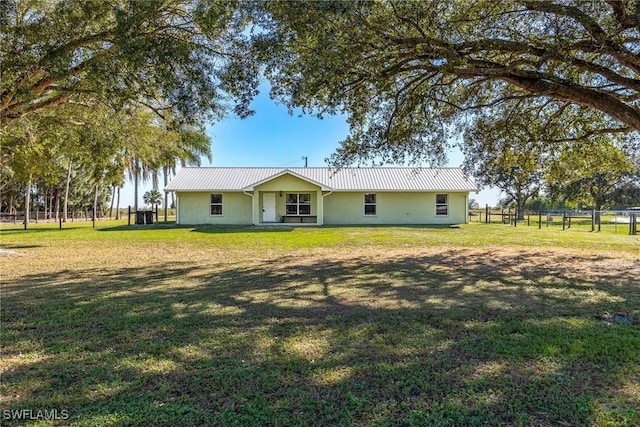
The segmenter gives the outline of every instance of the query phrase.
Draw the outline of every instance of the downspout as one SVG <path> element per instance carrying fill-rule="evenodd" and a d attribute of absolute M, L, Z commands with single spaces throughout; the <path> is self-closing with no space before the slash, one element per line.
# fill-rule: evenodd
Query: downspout
<path fill-rule="evenodd" d="M 323 204 L 322 213 L 321 224 L 319 225 L 324 225 L 324 211 L 325 213 L 324 206 L 324 198 L 329 195 L 333 193 L 332 189 L 331 191 L 330 189 L 329 192 L 327 194 L 323 194 L 322 197 L 322 206 Z"/>
<path fill-rule="evenodd" d="M 243 194 L 250 196 L 252 199 L 251 205 L 252 209 L 252 225 L 256 225 L 255 213 L 254 204 L 254 195 L 253 193 L 249 193 L 245 190 L 243 190 Z"/>

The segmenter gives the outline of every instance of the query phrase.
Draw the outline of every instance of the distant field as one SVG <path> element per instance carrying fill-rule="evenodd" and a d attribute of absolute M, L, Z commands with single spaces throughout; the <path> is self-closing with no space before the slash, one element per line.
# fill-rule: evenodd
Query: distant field
<path fill-rule="evenodd" d="M 2 224 L 0 234 L 0 266 L 2 285 L 2 343 L 0 363 L 0 424 L 67 425 L 175 425 L 288 426 L 292 425 L 443 426 L 519 425 L 524 426 L 634 426 L 640 424 L 640 236 L 628 236 L 624 224 L 619 232 L 591 233 L 585 225 L 570 228 L 471 224 L 456 228 L 440 227 L 231 228 L 155 226 L 127 226 L 125 222 L 100 221 L 96 230 L 84 222 L 33 225 L 25 232 L 20 225 Z"/>

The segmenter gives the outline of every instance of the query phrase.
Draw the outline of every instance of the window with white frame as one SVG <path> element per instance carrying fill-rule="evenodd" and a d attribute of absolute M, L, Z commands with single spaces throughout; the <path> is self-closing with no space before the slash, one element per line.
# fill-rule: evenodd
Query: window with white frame
<path fill-rule="evenodd" d="M 219 216 L 223 215 L 223 195 L 221 194 L 211 194 L 210 213 L 213 216 Z"/>
<path fill-rule="evenodd" d="M 448 214 L 448 195 L 446 194 L 436 194 L 436 200 L 435 215 L 438 216 L 447 216 Z"/>
<path fill-rule="evenodd" d="M 286 215 L 311 215 L 311 193 L 288 193 L 286 196 Z"/>
<path fill-rule="evenodd" d="M 365 194 L 364 197 L 364 215 L 367 216 L 373 216 L 377 215 L 377 199 L 376 194 Z"/>

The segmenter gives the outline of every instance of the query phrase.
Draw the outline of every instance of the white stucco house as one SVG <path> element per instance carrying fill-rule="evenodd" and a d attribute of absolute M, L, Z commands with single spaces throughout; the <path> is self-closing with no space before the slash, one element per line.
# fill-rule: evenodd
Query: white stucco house
<path fill-rule="evenodd" d="M 343 168 L 338 170 L 330 168 L 223 167 L 182 168 L 164 190 L 177 195 L 177 224 L 250 225 L 292 223 L 312 225 L 435 224 L 456 224 L 468 222 L 468 209 L 469 193 L 478 191 L 478 185 L 459 168 L 380 167 L 368 168 Z"/>

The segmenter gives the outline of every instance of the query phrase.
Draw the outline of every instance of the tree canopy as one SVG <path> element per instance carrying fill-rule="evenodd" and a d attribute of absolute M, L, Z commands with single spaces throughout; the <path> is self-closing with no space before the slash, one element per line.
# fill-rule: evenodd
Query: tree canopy
<path fill-rule="evenodd" d="M 401 0 L 321 0 L 301 3 L 281 0 L 83 0 L 9 0 L 0 2 L 0 137 L 0 175 L 39 185 L 64 178 L 67 188 L 76 163 L 99 156 L 93 180 L 118 187 L 125 168 L 135 179 L 164 170 L 164 179 L 177 162 L 198 162 L 201 155 L 210 155 L 203 123 L 232 109 L 242 118 L 252 113 L 250 103 L 262 74 L 270 80 L 273 97 L 308 114 L 347 114 L 351 131 L 331 160 L 336 165 L 372 160 L 379 162 L 443 162 L 450 144 L 466 130 L 467 154 L 483 160 L 474 173 L 488 183 L 522 188 L 513 197 L 522 201 L 537 191 L 538 183 L 525 187 L 528 178 L 540 179 L 539 160 L 504 145 L 516 137 L 519 149 L 549 157 L 580 140 L 597 141 L 601 135 L 626 135 L 629 146 L 640 147 L 640 0 L 591 0 L 572 2 L 557 0 L 450 0 L 433 2 Z M 31 167 L 35 158 L 48 159 L 54 179 Z M 564 163 L 578 161 L 575 155 L 553 158 Z M 610 152 L 593 151 L 595 160 Z"/>
<path fill-rule="evenodd" d="M 491 0 L 426 2 L 345 0 L 305 2 L 305 11 L 301 13 L 299 4 L 286 1 L 267 1 L 262 3 L 259 25 L 265 30 L 256 35 L 254 44 L 266 65 L 266 73 L 273 85 L 272 96 L 282 100 L 291 108 L 299 107 L 319 114 L 343 112 L 348 114 L 351 131 L 334 160 L 348 162 L 364 157 L 381 157 L 385 160 L 400 161 L 408 154 L 414 159 L 442 160 L 447 132 L 468 125 L 469 114 L 504 102 L 539 98 L 556 110 L 556 123 L 561 123 L 564 116 L 587 114 L 599 117 L 597 122 L 606 126 L 567 129 L 566 139 L 607 132 L 640 132 L 640 5 L 637 0 L 564 2 L 551 0 L 498 2 Z"/>
<path fill-rule="evenodd" d="M 254 63 L 248 55 L 243 34 L 243 19 L 236 1 L 167 0 L 131 1 L 119 0 L 48 1 L 30 0 L 10 1 L 3 2 L 0 11 L 0 62 L 3 66 L 0 81 L 0 122 L 3 128 L 19 117 L 65 103 L 101 102 L 116 109 L 128 107 L 132 102 L 143 103 L 160 115 L 170 109 L 181 119 L 192 123 L 219 114 L 228 108 L 233 96 L 236 112 L 241 115 L 249 114 L 249 101 L 255 93 L 257 82 Z"/>
<path fill-rule="evenodd" d="M 13 194 L 28 192 L 22 184 L 34 182 L 34 192 L 61 195 L 60 185 L 66 184 L 65 199 L 85 181 L 90 182 L 96 196 L 112 186 L 121 186 L 126 168 L 135 178 L 157 176 L 158 169 L 185 160 L 191 162 L 201 153 L 210 155 L 209 140 L 201 131 L 208 120 L 218 118 L 231 109 L 241 116 L 250 115 L 249 103 L 256 91 L 258 69 L 250 54 L 243 31 L 245 19 L 240 2 L 228 1 L 171 0 L 129 1 L 8 0 L 0 3 L 0 132 L 1 140 L 0 173 L 13 181 L 9 197 L 2 196 L 3 209 L 14 207 Z M 36 155 L 46 159 L 48 168 L 34 160 Z M 195 141 L 200 151 L 190 151 Z M 22 209 L 28 210 L 28 196 Z M 53 177 L 45 179 L 45 170 Z"/>

